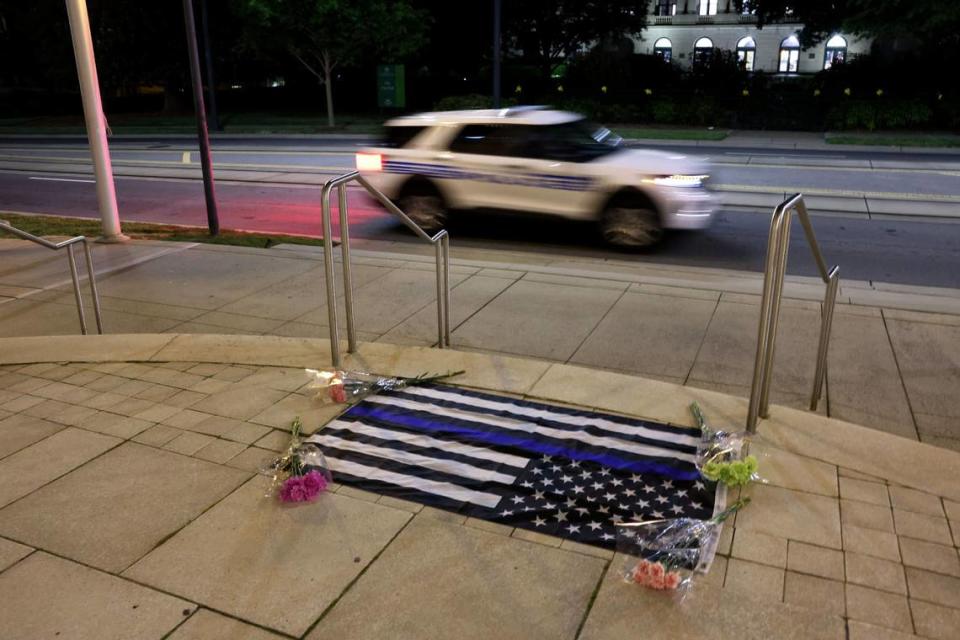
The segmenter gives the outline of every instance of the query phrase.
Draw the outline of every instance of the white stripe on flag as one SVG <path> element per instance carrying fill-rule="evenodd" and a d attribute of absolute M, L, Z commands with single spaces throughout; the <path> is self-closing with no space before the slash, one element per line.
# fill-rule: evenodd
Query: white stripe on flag
<path fill-rule="evenodd" d="M 510 403 L 494 401 L 455 393 L 444 390 L 416 386 L 403 389 L 402 393 L 464 404 L 486 409 L 504 412 L 528 418 L 541 418 L 574 426 L 592 426 L 626 435 L 634 435 L 676 444 L 696 446 L 700 443 L 698 438 L 679 433 L 673 434 L 640 426 L 630 426 L 595 417 L 573 416 L 542 409 L 518 406 Z"/>
<path fill-rule="evenodd" d="M 433 415 L 465 420 L 489 425 L 505 429 L 533 433 L 560 440 L 576 440 L 589 445 L 615 450 L 628 451 L 639 455 L 669 458 L 689 462 L 695 462 L 695 456 L 669 449 L 639 444 L 611 437 L 595 436 L 584 432 L 555 429 L 500 416 L 490 416 L 486 414 L 474 413 L 403 399 L 392 396 L 374 396 L 367 396 L 366 401 L 428 413 Z"/>
<path fill-rule="evenodd" d="M 499 452 L 448 440 L 439 440 L 425 435 L 385 429 L 368 425 L 358 422 L 350 422 L 343 420 L 337 419 L 328 423 L 327 427 L 340 429 L 374 437 L 383 440 L 391 440 L 426 448 L 434 448 L 469 457 L 498 463 L 522 469 L 528 464 L 529 459 L 519 456 Z"/>
<path fill-rule="evenodd" d="M 501 499 L 499 495 L 471 490 L 451 483 L 434 481 L 400 474 L 377 468 L 337 459 L 332 457 L 327 460 L 332 471 L 351 475 L 359 478 L 373 480 L 421 491 L 463 502 L 474 504 L 489 508 L 495 508 Z"/>
<path fill-rule="evenodd" d="M 421 467 L 482 482 L 497 482 L 509 485 L 515 480 L 515 476 L 484 469 L 453 460 L 434 458 L 398 449 L 393 449 L 340 438 L 332 435 L 317 434 L 309 439 L 322 447 L 327 446 L 347 451 L 353 451 L 370 456 L 396 461 L 408 465 Z"/>

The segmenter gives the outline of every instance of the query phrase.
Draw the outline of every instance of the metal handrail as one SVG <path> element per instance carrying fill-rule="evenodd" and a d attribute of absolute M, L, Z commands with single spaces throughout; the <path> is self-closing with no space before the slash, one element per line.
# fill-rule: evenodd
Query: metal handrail
<path fill-rule="evenodd" d="M 787 199 L 775 208 L 771 221 L 766 258 L 756 357 L 746 427 L 749 434 L 756 431 L 758 417 L 769 418 L 769 397 L 783 283 L 785 277 L 791 227 L 791 214 L 796 209 L 821 278 L 827 284 L 821 314 L 821 325 L 814 381 L 809 410 L 815 411 L 821 396 L 827 364 L 827 355 L 837 292 L 839 287 L 839 265 L 828 268 L 819 247 L 802 194 L 798 193 Z"/>
<path fill-rule="evenodd" d="M 338 191 L 338 196 L 344 287 L 344 300 L 347 324 L 348 352 L 356 352 L 356 335 L 354 319 L 353 296 L 346 185 L 353 181 L 359 183 L 391 213 L 397 217 L 420 238 L 434 245 L 436 249 L 437 293 L 438 348 L 450 347 L 449 294 L 449 237 L 445 229 L 430 236 L 355 170 L 327 181 L 323 186 L 321 200 L 324 252 L 324 262 L 330 332 L 332 366 L 339 368 L 341 364 L 339 345 L 339 330 L 337 317 L 330 196 L 334 186 Z"/>
<path fill-rule="evenodd" d="M 80 288 L 78 270 L 73 245 L 79 243 L 83 245 L 87 270 L 87 277 L 90 287 L 98 333 L 103 335 L 103 329 L 99 298 L 95 279 L 95 275 L 88 241 L 85 236 L 78 236 L 55 243 L 12 226 L 9 222 L 0 219 L 0 229 L 21 238 L 55 251 L 66 247 L 78 313 L 82 334 L 87 335 L 87 328 Z"/>

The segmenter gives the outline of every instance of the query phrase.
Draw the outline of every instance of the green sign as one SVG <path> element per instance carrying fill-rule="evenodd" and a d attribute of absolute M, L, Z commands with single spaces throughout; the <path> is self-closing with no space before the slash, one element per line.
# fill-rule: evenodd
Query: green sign
<path fill-rule="evenodd" d="M 405 86 L 404 65 L 379 65 L 377 69 L 378 97 L 378 106 L 383 107 L 390 107 L 401 108 L 405 106 Z"/>

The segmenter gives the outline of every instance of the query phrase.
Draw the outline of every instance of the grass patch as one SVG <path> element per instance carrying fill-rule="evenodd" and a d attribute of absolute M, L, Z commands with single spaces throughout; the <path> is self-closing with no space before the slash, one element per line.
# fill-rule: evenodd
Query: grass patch
<path fill-rule="evenodd" d="M 619 127 L 613 125 L 613 131 L 624 138 L 633 139 L 690 140 L 721 141 L 728 137 L 730 131 L 724 130 L 692 129 L 680 128 L 676 129 L 668 128 L 623 126 Z"/>
<path fill-rule="evenodd" d="M 278 234 L 249 233 L 222 229 L 218 236 L 210 236 L 205 228 L 133 222 L 123 224 L 123 232 L 132 238 L 181 242 L 193 242 L 261 248 L 268 248 L 278 244 L 294 244 L 322 246 L 324 240 L 317 238 Z M 15 227 L 36 236 L 70 236 L 83 235 L 93 239 L 100 234 L 100 220 L 62 217 L 40 215 L 34 216 L 0 213 L 0 220 L 5 220 Z M 0 231 L 0 237 L 9 237 L 7 233 Z"/>
<path fill-rule="evenodd" d="M 262 113 L 223 113 L 220 117 L 224 133 L 303 134 L 331 133 L 374 134 L 379 133 L 384 117 L 338 115 L 335 127 L 331 128 L 326 125 L 326 116 L 321 113 L 280 114 Z M 113 134 L 196 134 L 196 122 L 192 114 L 171 115 L 159 114 L 118 114 L 109 116 L 109 124 Z M 0 134 L 85 134 L 84 121 L 80 115 L 70 116 L 27 118 L 0 118 Z"/>
<path fill-rule="evenodd" d="M 928 135 L 918 134 L 912 135 L 908 134 L 900 135 L 872 134 L 839 134 L 835 135 L 826 135 L 827 144 L 841 144 L 883 146 L 945 147 L 960 147 L 960 136 L 954 135 Z"/>

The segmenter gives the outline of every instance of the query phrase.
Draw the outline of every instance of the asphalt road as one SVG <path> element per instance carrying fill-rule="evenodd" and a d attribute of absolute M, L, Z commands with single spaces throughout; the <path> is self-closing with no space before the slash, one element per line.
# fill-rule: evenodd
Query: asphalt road
<path fill-rule="evenodd" d="M 903 198 L 905 203 L 960 211 L 960 154 L 899 154 L 888 151 L 773 150 L 722 146 L 672 147 L 668 143 L 658 147 L 707 156 L 714 165 L 712 183 L 721 188 L 745 191 L 813 191 L 824 195 L 860 192 Z M 329 178 L 352 168 L 354 150 L 369 142 L 358 138 L 232 138 L 214 142 L 221 227 L 319 236 L 319 185 Z M 770 209 L 723 208 L 708 232 L 670 234 L 658 248 L 641 254 L 613 251 L 599 243 L 591 226 L 550 219 L 528 220 L 488 215 L 462 215 L 453 220 L 451 231 L 455 246 L 508 249 L 604 259 L 609 258 L 761 271 Z M 844 278 L 960 288 L 960 226 L 954 220 L 907 217 L 874 218 L 852 215 L 816 217 L 817 236 L 828 259 L 841 265 Z M 144 136 L 111 143 L 122 219 L 204 226 L 206 217 L 195 141 L 186 138 Z M 0 138 L 0 211 L 46 213 L 70 216 L 97 217 L 97 205 L 86 143 L 81 139 L 20 140 Z M 416 241 L 363 192 L 350 190 L 351 237 L 377 240 Z M 798 227 L 793 235 L 789 272 L 815 276 L 815 268 Z"/>

